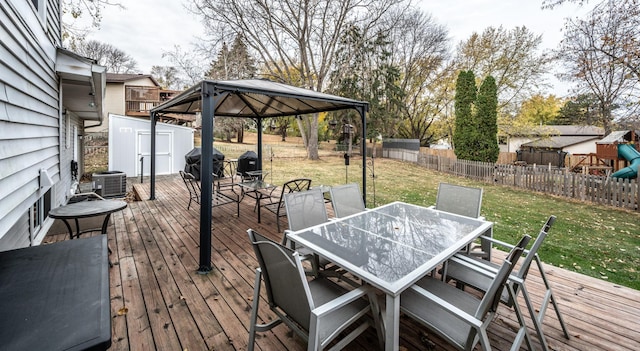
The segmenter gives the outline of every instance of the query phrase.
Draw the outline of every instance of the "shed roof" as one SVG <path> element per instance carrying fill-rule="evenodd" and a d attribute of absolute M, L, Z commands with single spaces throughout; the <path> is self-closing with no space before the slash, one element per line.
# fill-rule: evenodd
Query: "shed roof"
<path fill-rule="evenodd" d="M 604 144 L 623 143 L 633 141 L 631 135 L 634 131 L 632 130 L 624 130 L 620 131 L 613 131 L 608 135 L 601 140 L 596 143 L 600 144 Z M 635 133 L 636 135 L 640 134 L 636 130 Z"/>
<path fill-rule="evenodd" d="M 551 137 L 539 139 L 526 143 L 522 144 L 521 147 L 543 148 L 554 149 L 562 149 L 562 148 L 593 140 L 596 140 L 600 137 L 596 136 L 551 136 Z"/>

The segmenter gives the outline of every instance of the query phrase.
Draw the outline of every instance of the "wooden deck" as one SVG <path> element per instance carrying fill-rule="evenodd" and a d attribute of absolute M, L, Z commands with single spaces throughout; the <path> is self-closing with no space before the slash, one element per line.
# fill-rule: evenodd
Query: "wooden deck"
<path fill-rule="evenodd" d="M 212 247 L 213 272 L 206 275 L 198 275 L 199 205 L 187 210 L 188 194 L 179 178 L 167 178 L 157 183 L 156 200 L 132 201 L 126 209 L 113 215 L 108 234 L 113 266 L 110 271 L 113 350 L 246 350 L 256 260 L 246 233 L 249 227 L 279 240 L 273 214 L 265 211 L 260 225 L 253 210 L 253 199 L 244 200 L 239 218 L 235 216 L 235 203 L 213 209 Z M 545 333 L 552 350 L 640 350 L 640 292 L 550 266 L 546 270 L 571 335 L 570 341 L 564 338 L 552 307 L 548 309 L 544 324 Z M 449 346 L 404 316 L 401 321 L 401 350 L 427 350 L 435 344 L 437 350 L 453 350 Z M 489 329 L 492 347 L 498 350 L 508 350 L 515 334 L 516 321 L 513 312 L 505 306 L 500 306 L 496 319 Z M 259 334 L 256 350 L 305 350 L 305 344 L 282 324 L 270 332 Z M 375 334 L 371 329 L 349 346 L 349 350 L 377 350 Z M 535 266 L 528 278 L 528 287 L 533 298 L 541 298 L 541 282 Z M 135 188 L 143 200 L 148 198 L 148 184 L 135 184 Z M 263 302 L 259 315 L 263 320 L 275 317 Z M 45 242 L 66 240 L 66 234 L 48 235 Z M 504 256 L 496 251 L 493 256 L 497 259 Z M 530 329 L 536 347 L 535 333 Z"/>

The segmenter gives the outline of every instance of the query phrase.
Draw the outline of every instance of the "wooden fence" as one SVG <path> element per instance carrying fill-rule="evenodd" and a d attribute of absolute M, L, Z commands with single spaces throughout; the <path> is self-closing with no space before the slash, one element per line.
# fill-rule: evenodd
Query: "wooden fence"
<path fill-rule="evenodd" d="M 498 164 L 460 160 L 439 156 L 420 153 L 417 163 L 426 168 L 487 183 L 511 186 L 544 193 L 583 201 L 623 208 L 635 211 L 640 211 L 638 204 L 640 200 L 640 189 L 637 179 L 623 179 L 570 172 L 567 168 L 555 168 L 547 166 L 538 166 L 532 165 L 522 166 L 510 164 Z"/>

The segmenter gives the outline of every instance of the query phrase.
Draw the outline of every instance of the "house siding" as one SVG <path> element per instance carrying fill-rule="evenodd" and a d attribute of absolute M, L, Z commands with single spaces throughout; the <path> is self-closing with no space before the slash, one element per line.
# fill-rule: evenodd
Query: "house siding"
<path fill-rule="evenodd" d="M 56 49 L 60 44 L 60 6 L 57 0 L 44 1 L 44 18 L 34 10 L 30 0 L 5 0 L 0 2 L 0 58 L 0 251 L 33 244 L 30 239 L 41 237 L 50 220 L 38 224 L 39 231 L 25 236 L 25 226 L 29 234 L 29 212 L 35 202 L 44 195 L 39 188 L 40 169 L 45 169 L 53 181 L 51 206 L 55 207 L 65 201 L 65 192 L 58 190 L 70 185 L 61 183 L 60 156 L 60 110 L 59 82 L 55 71 Z"/>

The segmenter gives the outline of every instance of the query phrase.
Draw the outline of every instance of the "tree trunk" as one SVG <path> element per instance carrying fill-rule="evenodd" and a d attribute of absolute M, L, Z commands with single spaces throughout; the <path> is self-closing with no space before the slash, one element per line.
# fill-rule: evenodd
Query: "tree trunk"
<path fill-rule="evenodd" d="M 308 159 L 313 160 L 319 160 L 318 145 L 318 119 L 319 115 L 316 113 L 309 116 L 301 116 L 301 118 L 296 118 L 303 142 L 303 144 L 307 151 L 307 155 Z"/>
<path fill-rule="evenodd" d="M 307 143 L 307 148 L 308 158 L 311 160 L 319 160 L 318 143 L 318 125 L 319 115 L 316 113 L 310 117 L 310 125 L 308 139 Z"/>

